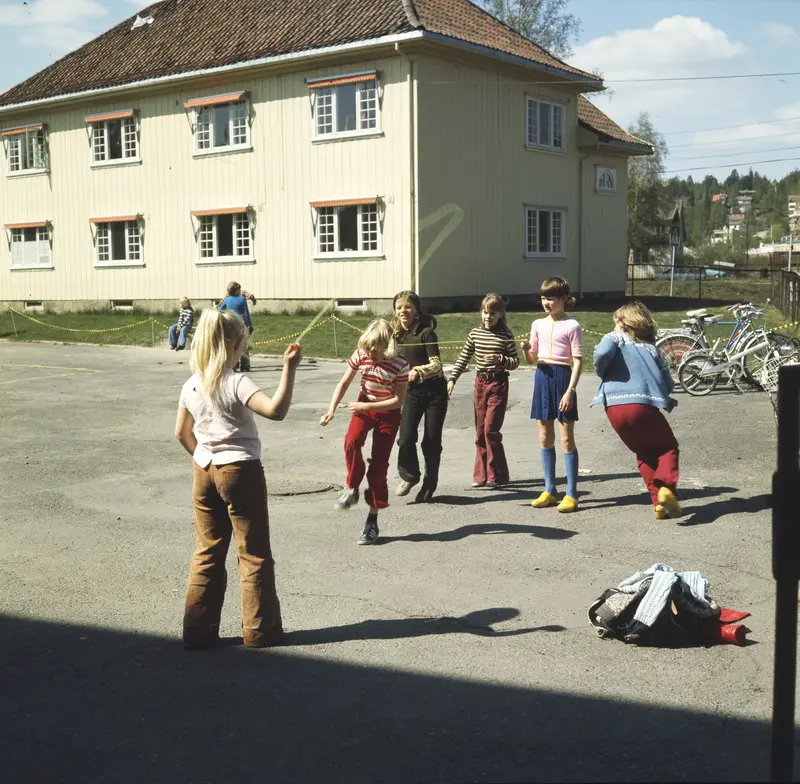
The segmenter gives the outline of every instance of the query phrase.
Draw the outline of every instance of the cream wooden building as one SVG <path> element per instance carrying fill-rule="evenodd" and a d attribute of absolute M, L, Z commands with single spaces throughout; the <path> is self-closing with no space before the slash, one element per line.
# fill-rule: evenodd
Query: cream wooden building
<path fill-rule="evenodd" d="M 520 300 L 536 292 L 543 277 L 562 274 L 584 295 L 620 292 L 625 288 L 627 157 L 652 152 L 593 106 L 582 94 L 603 89 L 596 77 L 573 68 L 513 32 L 466 0 L 238 0 L 234 15 L 217 0 L 163 0 L 0 96 L 0 221 L 6 236 L 0 268 L 0 301 L 5 305 L 66 309 L 91 306 L 171 307 L 185 294 L 202 305 L 221 296 L 228 281 L 235 278 L 270 308 L 282 309 L 334 299 L 342 306 L 383 308 L 397 290 L 414 288 L 428 304 L 466 305 L 490 289 Z"/>

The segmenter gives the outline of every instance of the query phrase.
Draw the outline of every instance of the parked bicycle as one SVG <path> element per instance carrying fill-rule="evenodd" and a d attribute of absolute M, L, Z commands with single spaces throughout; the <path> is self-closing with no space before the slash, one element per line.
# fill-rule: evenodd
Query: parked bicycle
<path fill-rule="evenodd" d="M 743 374 L 736 379 L 744 381 L 752 386 L 759 387 L 760 370 L 773 347 L 784 352 L 788 349 L 800 349 L 800 340 L 791 336 L 755 326 L 755 322 L 764 316 L 766 310 L 755 307 L 752 303 L 739 303 L 726 309 L 735 316 L 736 321 L 722 321 L 723 315 L 710 315 L 705 309 L 687 312 L 688 318 L 682 321 L 683 329 L 665 331 L 655 343 L 665 357 L 673 375 L 679 377 L 680 366 L 690 352 L 711 349 L 712 342 L 706 328 L 711 325 L 733 327 L 724 347 L 725 356 L 730 357 L 743 351 Z M 744 351 L 756 347 L 755 351 Z M 761 345 L 765 339 L 767 345 Z"/>

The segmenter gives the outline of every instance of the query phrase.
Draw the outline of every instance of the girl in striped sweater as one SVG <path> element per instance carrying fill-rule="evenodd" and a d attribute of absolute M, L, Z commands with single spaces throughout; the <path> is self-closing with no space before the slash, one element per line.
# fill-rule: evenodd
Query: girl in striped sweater
<path fill-rule="evenodd" d="M 477 370 L 474 385 L 474 405 L 476 429 L 476 451 L 472 487 L 499 487 L 509 482 L 509 471 L 502 441 L 501 431 L 507 406 L 509 371 L 518 368 L 519 362 L 515 339 L 506 322 L 505 306 L 501 295 L 490 293 L 485 296 L 481 304 L 481 326 L 471 330 L 448 381 L 448 396 L 452 394 L 455 383 L 466 368 L 471 356 L 475 355 Z"/>

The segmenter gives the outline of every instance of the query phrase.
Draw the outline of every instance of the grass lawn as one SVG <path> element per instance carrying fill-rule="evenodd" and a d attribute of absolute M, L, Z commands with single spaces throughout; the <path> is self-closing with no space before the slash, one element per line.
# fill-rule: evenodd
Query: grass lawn
<path fill-rule="evenodd" d="M 15 340 L 39 340 L 144 346 L 152 346 L 150 314 L 143 313 L 78 313 L 33 315 L 41 324 L 19 315 L 2 312 L 0 316 L 0 338 Z M 675 298 L 667 297 L 669 283 L 660 281 L 635 281 L 634 293 L 652 309 L 660 327 L 677 327 L 688 309 L 704 307 L 714 310 L 736 301 L 751 301 L 762 305 L 771 295 L 770 281 L 706 281 L 703 300 L 696 299 L 697 282 L 676 282 Z M 374 316 L 365 314 L 343 316 L 342 320 L 351 326 L 337 322 L 335 332 L 331 321 L 324 321 L 303 338 L 305 356 L 346 358 L 353 350 L 359 333 Z M 307 314 L 281 315 L 258 312 L 253 313 L 255 353 L 279 354 L 290 340 L 289 336 L 300 333 L 313 317 Z M 437 315 L 443 360 L 453 362 L 466 335 L 479 321 L 477 312 Z M 611 315 L 620 302 L 576 309 L 573 314 L 585 329 L 587 346 L 593 346 L 612 326 Z M 532 320 L 541 316 L 541 311 L 515 311 L 508 314 L 508 322 L 516 335 L 527 334 Z M 174 314 L 154 314 L 156 346 L 165 346 L 167 339 L 165 325 L 174 323 L 178 317 Z M 786 321 L 780 311 L 771 307 L 766 320 L 770 327 Z M 727 335 L 731 328 L 718 328 Z M 797 328 L 786 331 L 797 335 Z"/>

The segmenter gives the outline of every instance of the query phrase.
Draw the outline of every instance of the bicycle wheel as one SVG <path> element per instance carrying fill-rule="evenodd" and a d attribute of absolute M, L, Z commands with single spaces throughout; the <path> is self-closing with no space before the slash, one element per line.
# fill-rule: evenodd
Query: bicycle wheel
<path fill-rule="evenodd" d="M 776 355 L 785 355 L 790 354 L 800 349 L 800 339 L 781 333 L 764 331 L 755 333 L 743 345 L 740 350 L 744 350 L 757 343 L 767 341 L 767 346 L 743 358 L 744 378 L 748 383 L 757 388 L 761 388 L 760 379 L 765 360 Z"/>
<path fill-rule="evenodd" d="M 680 366 L 678 373 L 678 380 L 684 391 L 693 396 L 705 396 L 714 390 L 720 377 L 713 373 L 713 368 L 721 363 L 708 353 L 697 352 L 686 357 Z"/>
<path fill-rule="evenodd" d="M 679 366 L 685 355 L 692 350 L 699 348 L 699 340 L 689 335 L 674 334 L 666 337 L 657 342 L 656 346 L 665 358 L 673 378 L 677 379 Z"/>

